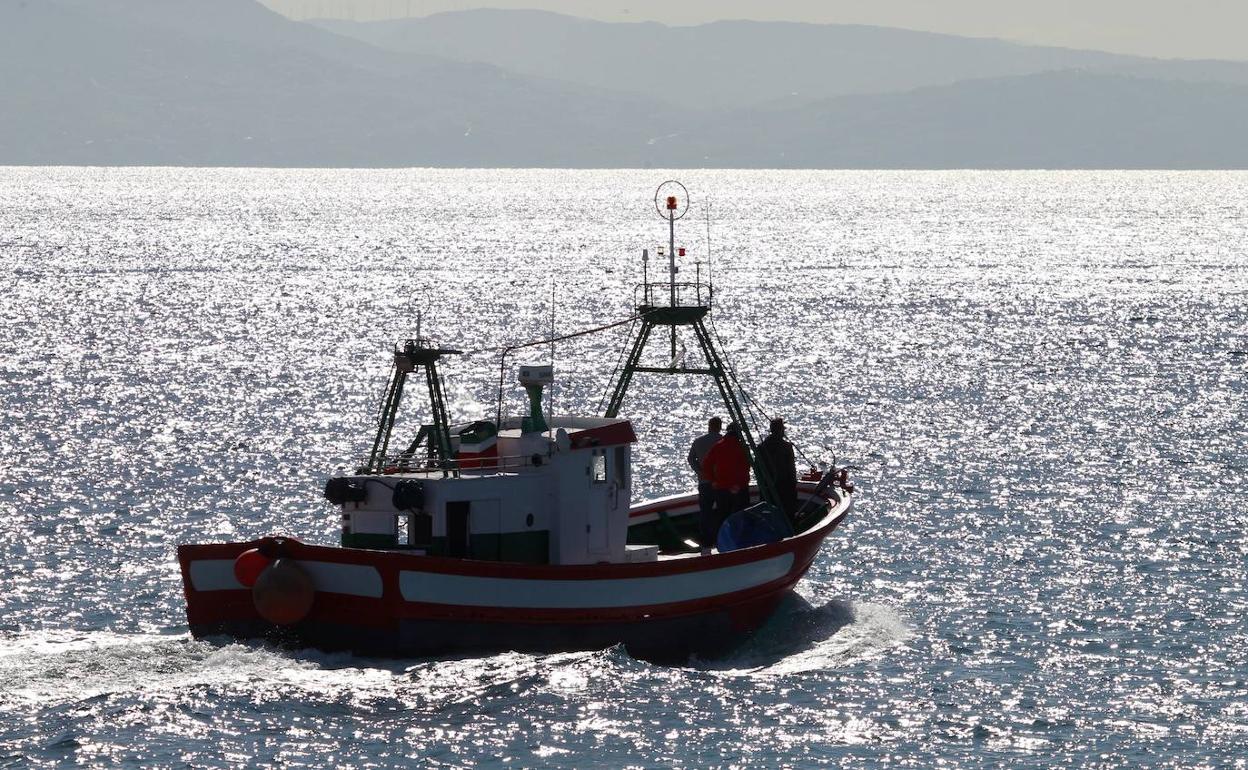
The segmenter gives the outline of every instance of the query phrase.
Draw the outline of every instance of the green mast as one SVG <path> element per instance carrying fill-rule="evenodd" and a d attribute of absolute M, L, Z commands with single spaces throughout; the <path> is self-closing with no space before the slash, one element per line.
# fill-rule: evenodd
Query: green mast
<path fill-rule="evenodd" d="M 427 436 L 429 444 L 429 459 L 438 467 L 448 469 L 453 461 L 451 450 L 448 412 L 442 387 L 442 381 L 437 369 L 437 362 L 444 355 L 457 354 L 461 351 L 434 347 L 425 339 L 407 339 L 402 347 L 395 350 L 392 372 L 383 401 L 377 432 L 366 469 L 370 473 L 380 473 L 385 466 L 392 432 L 408 375 L 423 370 L 432 413 L 432 423 L 423 427 L 409 452 Z"/>
<path fill-rule="evenodd" d="M 743 441 L 763 499 L 774 504 L 779 502 L 769 471 L 759 459 L 751 426 L 742 408 L 722 355 L 704 322 L 710 311 L 710 290 L 699 282 L 676 283 L 675 223 L 688 212 L 688 192 L 680 182 L 667 181 L 657 189 L 655 199 L 656 209 L 669 225 L 669 280 L 666 284 L 645 282 L 642 286 L 642 303 L 637 307 L 641 327 L 633 342 L 618 377 L 613 383 L 605 417 L 618 417 L 634 373 L 681 375 L 709 375 L 714 381 L 730 420 L 740 427 Z M 676 366 L 678 330 L 681 326 L 691 328 L 706 363 L 705 368 Z M 670 360 L 668 366 L 647 366 L 641 364 L 641 358 L 654 332 L 665 327 L 670 330 Z M 670 302 L 665 305 L 654 302 L 656 292 L 660 298 L 666 293 Z M 707 291 L 703 302 L 703 289 Z"/>

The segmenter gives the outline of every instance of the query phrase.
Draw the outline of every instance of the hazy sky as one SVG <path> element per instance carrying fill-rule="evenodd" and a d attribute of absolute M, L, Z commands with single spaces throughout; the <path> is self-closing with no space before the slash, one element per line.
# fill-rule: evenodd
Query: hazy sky
<path fill-rule="evenodd" d="M 728 18 L 771 19 L 819 22 L 876 24 L 951 33 L 1167 57 L 1248 59 L 1248 0 L 606 0 L 348 0 L 261 0 L 271 7 L 298 19 L 312 16 L 365 19 L 424 14 L 475 7 L 539 8 L 606 20 L 655 20 L 673 24 L 688 24 Z"/>

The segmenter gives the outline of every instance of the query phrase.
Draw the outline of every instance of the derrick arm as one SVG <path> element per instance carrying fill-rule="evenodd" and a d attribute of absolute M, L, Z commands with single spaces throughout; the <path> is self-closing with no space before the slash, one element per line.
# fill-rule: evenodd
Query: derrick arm
<path fill-rule="evenodd" d="M 407 373 L 396 362 L 383 402 L 378 428 L 368 462 L 369 471 L 378 471 L 384 461 L 391 437 L 398 408 L 401 401 Z"/>
<path fill-rule="evenodd" d="M 644 317 L 642 329 L 633 343 L 621 372 L 613 385 L 605 417 L 618 417 L 629 386 L 635 373 L 684 374 L 710 375 L 715 382 L 719 395 L 730 420 L 740 426 L 749 461 L 759 485 L 761 498 L 774 504 L 779 503 L 771 473 L 759 456 L 750 424 L 737 396 L 723 359 L 703 320 L 709 308 L 702 306 L 678 306 L 670 308 L 655 308 L 643 306 L 640 310 Z M 678 367 L 673 363 L 668 366 L 643 366 L 640 362 L 644 350 L 656 326 L 670 326 L 674 334 L 678 326 L 691 326 L 706 362 L 706 368 Z"/>
<path fill-rule="evenodd" d="M 702 320 L 698 319 L 693 325 L 699 343 L 731 420 L 739 426 L 750 463 L 754 470 L 762 499 L 773 504 L 780 504 L 770 470 L 759 456 L 756 443 L 751 430 L 749 421 L 744 413 L 728 378 L 724 363 Z"/>
<path fill-rule="evenodd" d="M 431 456 L 444 470 L 452 465 L 448 412 L 441 381 L 436 364 L 438 359 L 444 355 L 458 353 L 458 351 L 433 347 L 424 340 L 406 340 L 402 348 L 396 348 L 392 375 L 384 397 L 377 431 L 366 469 L 374 473 L 383 470 L 389 448 L 398 410 L 401 404 L 407 376 L 419 368 L 424 370 L 432 415 L 432 424 L 423 427 L 406 453 L 411 455 L 424 438 L 428 438 Z M 409 457 L 402 460 L 410 461 Z"/>
<path fill-rule="evenodd" d="M 436 359 L 429 361 L 425 368 L 433 416 L 433 421 L 430 432 L 430 444 L 432 452 L 443 467 L 452 459 L 449 430 L 449 415 L 446 405 L 443 391 L 441 378 L 436 369 Z"/>
<path fill-rule="evenodd" d="M 625 396 L 633 375 L 637 371 L 641 355 L 655 325 L 651 320 L 643 320 L 641 329 L 635 341 L 618 379 L 614 385 L 605 415 L 608 419 L 618 417 Z"/>

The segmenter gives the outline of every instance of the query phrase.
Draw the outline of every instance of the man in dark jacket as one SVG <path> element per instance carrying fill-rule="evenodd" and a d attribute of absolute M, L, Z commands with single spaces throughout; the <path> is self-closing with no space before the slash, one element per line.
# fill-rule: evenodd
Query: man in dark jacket
<path fill-rule="evenodd" d="M 791 517 L 797 512 L 797 479 L 794 450 L 793 446 L 785 437 L 785 426 L 782 419 L 777 418 L 770 421 L 770 433 L 758 446 L 759 459 L 768 473 L 780 504 L 787 516 Z"/>
<path fill-rule="evenodd" d="M 748 506 L 749 502 L 749 479 L 750 467 L 747 452 L 742 442 L 740 428 L 733 422 L 728 428 L 725 436 L 712 447 L 703 461 L 702 468 L 703 477 L 710 481 L 716 496 L 716 508 L 714 516 L 702 524 L 702 541 L 704 550 L 710 548 L 717 538 L 719 527 L 728 516 Z"/>

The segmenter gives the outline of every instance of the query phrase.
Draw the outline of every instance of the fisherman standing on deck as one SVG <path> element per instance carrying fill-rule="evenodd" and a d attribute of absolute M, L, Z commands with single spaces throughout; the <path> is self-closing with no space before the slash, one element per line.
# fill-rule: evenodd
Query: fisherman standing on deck
<path fill-rule="evenodd" d="M 749 479 L 750 467 L 748 455 L 741 439 L 741 432 L 737 423 L 730 423 L 725 436 L 712 446 L 702 464 L 702 476 L 709 479 L 714 491 L 716 502 L 714 515 L 703 524 L 702 537 L 704 549 L 716 540 L 720 525 L 732 514 L 747 507 L 749 503 Z"/>
<path fill-rule="evenodd" d="M 770 478 L 773 487 L 778 497 L 778 502 L 786 515 L 791 519 L 797 510 L 797 482 L 794 447 L 785 437 L 785 424 L 781 418 L 775 418 L 770 421 L 770 433 L 758 446 L 757 450 L 759 458 Z"/>
<path fill-rule="evenodd" d="M 719 527 L 712 528 L 714 521 L 715 495 L 711 480 L 703 474 L 703 462 L 713 446 L 721 440 L 722 420 L 717 416 L 709 419 L 707 432 L 694 440 L 689 450 L 687 461 L 698 478 L 699 521 L 700 543 L 707 550 L 714 545 L 713 539 Z M 714 533 L 709 541 L 706 534 L 708 530 Z"/>

